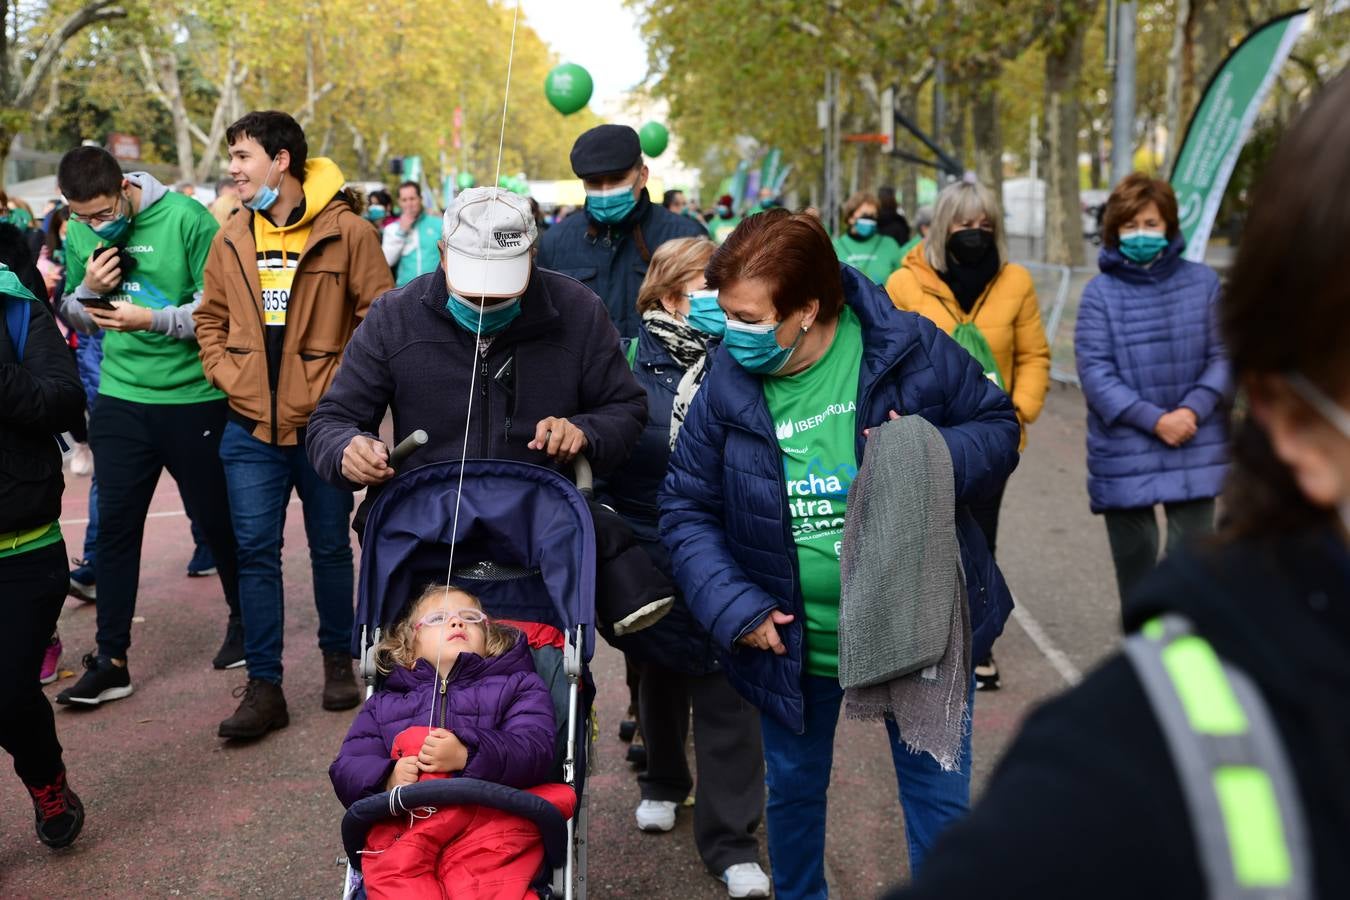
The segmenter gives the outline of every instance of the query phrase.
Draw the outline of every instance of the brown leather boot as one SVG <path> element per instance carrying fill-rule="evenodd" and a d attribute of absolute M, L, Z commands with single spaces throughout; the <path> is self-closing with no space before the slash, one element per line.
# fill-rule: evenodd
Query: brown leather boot
<path fill-rule="evenodd" d="M 324 710 L 335 711 L 347 710 L 355 707 L 361 703 L 361 692 L 355 680 L 352 669 L 353 659 L 345 652 L 324 652 L 324 683 L 322 706 Z"/>
<path fill-rule="evenodd" d="M 239 706 L 233 715 L 220 723 L 218 733 L 219 737 L 230 739 L 258 739 L 272 730 L 283 728 L 290 723 L 285 699 L 280 685 L 259 679 L 250 679 L 247 684 L 235 689 L 233 696 L 242 698 Z"/>

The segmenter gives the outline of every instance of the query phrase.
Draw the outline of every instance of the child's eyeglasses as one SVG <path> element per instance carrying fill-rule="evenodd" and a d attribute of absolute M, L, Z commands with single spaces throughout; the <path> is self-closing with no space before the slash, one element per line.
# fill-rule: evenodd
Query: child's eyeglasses
<path fill-rule="evenodd" d="M 470 625 L 483 623 L 486 619 L 485 614 L 480 610 L 473 608 L 465 608 L 457 610 L 434 610 L 423 617 L 415 624 L 415 630 L 425 626 L 430 627 L 443 626 L 453 619 L 458 619 L 465 624 Z"/>

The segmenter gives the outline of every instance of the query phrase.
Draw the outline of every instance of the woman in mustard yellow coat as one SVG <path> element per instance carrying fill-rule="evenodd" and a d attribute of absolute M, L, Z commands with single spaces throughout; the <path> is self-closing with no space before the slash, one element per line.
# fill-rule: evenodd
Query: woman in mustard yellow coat
<path fill-rule="evenodd" d="M 1021 447 L 1026 445 L 1026 426 L 1040 415 L 1049 384 L 1050 354 L 1031 275 L 1024 267 L 1008 262 L 1001 212 L 992 192 L 976 182 L 964 181 L 949 185 L 939 194 L 927 238 L 908 252 L 901 267 L 886 281 L 886 290 L 896 307 L 925 316 L 959 341 L 986 369 L 986 374 L 1008 392 L 1023 428 Z M 1001 488 L 995 497 L 969 507 L 986 538 L 991 554 L 995 552 L 999 513 L 1003 492 Z M 998 670 L 991 656 L 976 665 L 977 685 L 984 690 L 999 687 Z"/>

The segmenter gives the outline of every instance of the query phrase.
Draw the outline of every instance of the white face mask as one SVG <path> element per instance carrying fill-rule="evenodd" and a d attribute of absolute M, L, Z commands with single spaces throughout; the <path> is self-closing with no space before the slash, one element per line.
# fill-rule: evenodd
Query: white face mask
<path fill-rule="evenodd" d="M 1350 441 L 1350 412 L 1343 408 L 1303 375 L 1296 373 L 1290 373 L 1285 376 L 1286 381 L 1296 394 L 1313 408 L 1346 439 Z M 1350 495 L 1340 501 L 1338 512 L 1345 530 L 1350 534 Z"/>

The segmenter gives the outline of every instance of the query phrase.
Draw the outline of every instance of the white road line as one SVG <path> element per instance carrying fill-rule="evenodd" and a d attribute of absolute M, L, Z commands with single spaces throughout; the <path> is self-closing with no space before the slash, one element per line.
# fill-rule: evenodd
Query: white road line
<path fill-rule="evenodd" d="M 1059 649 L 1049 637 L 1042 626 L 1033 616 L 1021 601 L 1017 599 L 1012 616 L 1050 664 L 1069 686 L 1074 686 L 1082 680 L 1082 673 L 1063 651 Z"/>
<path fill-rule="evenodd" d="M 157 518 L 180 517 L 186 515 L 185 510 L 181 509 L 147 513 L 146 518 Z M 60 525 L 64 527 L 74 525 L 86 525 L 91 521 L 87 518 L 75 518 L 71 519 L 60 519 Z M 290 500 L 288 505 L 292 505 L 301 502 L 299 497 L 295 497 Z"/>

